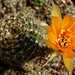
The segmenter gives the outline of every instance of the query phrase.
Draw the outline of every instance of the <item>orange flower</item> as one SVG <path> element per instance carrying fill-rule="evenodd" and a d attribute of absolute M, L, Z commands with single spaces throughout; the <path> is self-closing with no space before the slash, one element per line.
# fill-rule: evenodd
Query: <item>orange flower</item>
<path fill-rule="evenodd" d="M 50 58 L 54 57 L 53 58 L 59 54 L 60 53 L 62 53 L 63 57 L 64 63 L 67 69 L 68 69 L 71 73 L 73 69 L 73 65 L 71 60 L 74 58 L 74 53 L 75 52 L 71 51 L 75 49 L 75 19 L 71 16 L 66 16 L 62 19 L 60 12 L 60 10 L 57 5 L 56 6 L 53 2 L 52 18 L 52 22 L 51 26 L 48 26 L 48 29 L 46 25 L 45 27 L 47 28 L 46 30 L 48 31 L 48 35 L 47 36 L 48 40 L 44 40 L 45 43 L 50 47 L 56 50 L 55 51 L 53 54 L 55 55 Z"/>

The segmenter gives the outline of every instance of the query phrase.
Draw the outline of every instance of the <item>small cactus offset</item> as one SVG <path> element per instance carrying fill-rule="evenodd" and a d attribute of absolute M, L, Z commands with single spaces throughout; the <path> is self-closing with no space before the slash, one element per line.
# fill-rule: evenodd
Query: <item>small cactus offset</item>
<path fill-rule="evenodd" d="M 43 5 L 49 1 L 47 0 L 28 0 L 28 2 L 34 6 L 36 6 L 40 7 L 45 6 Z"/>
<path fill-rule="evenodd" d="M 33 19 L 29 17 L 26 17 L 24 13 L 21 12 L 15 15 L 12 15 L 8 16 L 5 20 L 1 21 L 0 26 L 0 40 L 1 44 L 0 53 L 0 59 L 6 61 L 10 62 L 9 63 L 15 64 L 19 63 L 18 64 L 23 62 L 27 60 L 30 60 L 35 57 L 39 54 L 40 49 L 43 49 L 42 45 L 43 46 L 42 42 L 43 40 L 43 36 L 42 32 L 43 33 L 41 28 L 37 25 Z"/>

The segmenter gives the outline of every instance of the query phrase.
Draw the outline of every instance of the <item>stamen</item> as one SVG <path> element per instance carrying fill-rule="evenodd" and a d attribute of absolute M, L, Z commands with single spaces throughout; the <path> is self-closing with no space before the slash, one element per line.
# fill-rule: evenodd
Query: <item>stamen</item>
<path fill-rule="evenodd" d="M 59 33 L 58 37 L 56 41 L 58 44 L 58 46 L 62 47 L 60 48 L 65 48 L 69 46 L 71 43 L 72 34 L 70 29 L 66 29 L 68 30 L 61 30 L 60 35 Z"/>
<path fill-rule="evenodd" d="M 64 31 L 65 33 L 65 30 L 62 30 L 61 33 L 62 35 Z"/>

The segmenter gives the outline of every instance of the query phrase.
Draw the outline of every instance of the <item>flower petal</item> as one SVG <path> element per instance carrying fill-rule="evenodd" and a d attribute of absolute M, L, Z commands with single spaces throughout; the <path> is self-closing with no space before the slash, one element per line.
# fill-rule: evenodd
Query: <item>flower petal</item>
<path fill-rule="evenodd" d="M 50 47 L 51 47 L 51 43 L 50 40 L 44 40 L 44 41 L 46 44 L 47 45 Z"/>
<path fill-rule="evenodd" d="M 52 44 L 50 41 L 51 40 L 45 40 L 43 41 L 47 44 L 46 45 L 56 50 L 58 50 L 58 49 L 57 45 Z"/>
<path fill-rule="evenodd" d="M 59 22 L 63 21 L 62 20 L 61 13 L 59 8 L 56 4 L 55 5 L 53 1 L 52 8 L 52 16 L 59 17 L 60 21 Z"/>
<path fill-rule="evenodd" d="M 67 58 L 63 56 L 63 58 L 65 66 L 68 70 L 69 71 L 72 73 L 73 69 L 73 65 L 72 60 L 71 58 Z"/>
<path fill-rule="evenodd" d="M 57 35 L 59 34 L 61 26 L 59 17 L 52 17 L 52 22 L 51 27 L 54 34 Z"/>
<path fill-rule="evenodd" d="M 65 30 L 68 29 L 70 27 L 72 28 L 73 25 L 72 25 L 74 21 L 74 18 L 72 16 L 65 16 L 64 19 L 62 20 L 62 26 L 61 26 L 61 30 Z M 71 26 L 72 25 L 72 26 Z"/>
<path fill-rule="evenodd" d="M 75 19 L 70 25 L 69 29 L 73 32 L 75 29 Z"/>
<path fill-rule="evenodd" d="M 49 26 L 48 31 L 48 33 L 52 32 L 52 30 L 51 26 Z"/>
<path fill-rule="evenodd" d="M 72 41 L 72 45 L 74 51 L 75 49 L 75 35 L 73 35 Z M 75 34 L 75 33 L 74 32 L 74 34 Z"/>
<path fill-rule="evenodd" d="M 43 21 L 40 23 L 40 27 L 41 25 L 48 33 L 48 30 L 50 26 L 46 23 Z"/>
<path fill-rule="evenodd" d="M 61 53 L 67 58 L 74 58 L 74 54 L 75 55 L 73 51 L 71 50 L 66 50 Z"/>
<path fill-rule="evenodd" d="M 51 42 L 51 43 L 56 45 L 56 36 L 52 33 L 54 32 L 50 32 L 47 37 L 48 37 L 48 38 Z"/>

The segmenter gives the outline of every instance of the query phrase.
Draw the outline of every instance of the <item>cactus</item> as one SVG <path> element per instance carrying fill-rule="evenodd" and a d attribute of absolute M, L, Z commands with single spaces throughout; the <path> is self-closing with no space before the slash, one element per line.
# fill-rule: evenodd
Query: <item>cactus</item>
<path fill-rule="evenodd" d="M 0 40 L 1 44 L 0 53 L 0 59 L 6 61 L 7 61 L 12 64 L 19 64 L 32 59 L 38 55 L 41 48 L 42 51 L 43 47 L 41 46 L 43 46 L 42 42 L 43 40 L 42 29 L 35 23 L 34 19 L 30 18 L 31 17 L 26 17 L 24 13 L 22 12 L 19 13 L 15 15 L 11 15 L 9 16 L 5 19 L 1 21 L 0 26 Z"/>
<path fill-rule="evenodd" d="M 48 1 L 46 0 L 33 0 L 33 4 L 36 6 L 40 6 L 38 7 L 42 6 L 44 6 L 42 5 Z"/>

